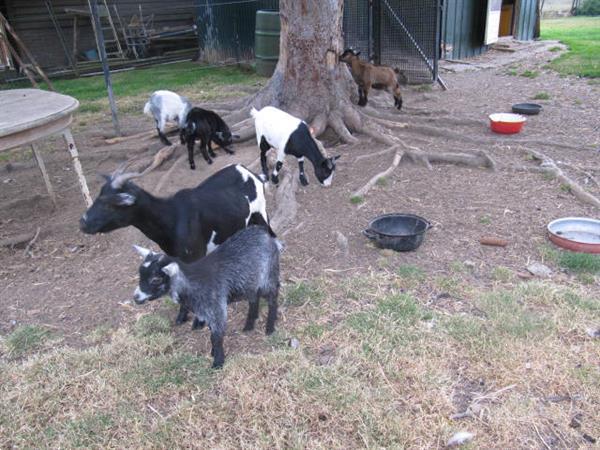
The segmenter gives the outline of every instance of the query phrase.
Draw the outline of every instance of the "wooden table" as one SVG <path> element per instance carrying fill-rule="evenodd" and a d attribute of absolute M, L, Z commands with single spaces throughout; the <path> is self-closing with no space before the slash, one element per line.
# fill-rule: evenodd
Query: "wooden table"
<path fill-rule="evenodd" d="M 71 157 L 85 203 L 89 207 L 92 203 L 89 191 L 78 156 L 78 152 L 69 127 L 72 122 L 73 114 L 79 106 L 79 102 L 75 98 L 53 92 L 36 89 L 15 89 L 0 91 L 0 152 L 25 145 L 30 145 L 41 172 L 49 194 L 54 205 L 56 208 L 56 198 L 40 152 L 35 145 L 35 141 L 57 134 L 62 134 Z"/>

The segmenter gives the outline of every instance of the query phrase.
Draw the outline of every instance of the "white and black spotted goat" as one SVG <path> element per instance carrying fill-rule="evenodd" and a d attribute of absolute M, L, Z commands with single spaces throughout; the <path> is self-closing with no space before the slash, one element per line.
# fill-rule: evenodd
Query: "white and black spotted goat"
<path fill-rule="evenodd" d="M 166 145 L 172 145 L 166 136 L 164 132 L 167 121 L 177 121 L 180 130 L 185 127 L 187 115 L 192 106 L 188 99 L 168 90 L 158 90 L 153 93 L 148 101 L 145 105 L 143 112 L 147 115 L 154 118 L 159 137 L 162 143 Z"/>
<path fill-rule="evenodd" d="M 156 198 L 129 180 L 141 175 L 136 173 L 123 173 L 124 168 L 119 168 L 111 177 L 107 176 L 99 195 L 80 220 L 80 230 L 87 234 L 107 233 L 131 225 L 137 228 L 169 255 L 177 257 L 186 262 L 191 262 L 211 252 L 236 232 L 252 224 L 264 226 L 273 237 L 266 210 L 266 202 L 263 182 L 252 172 L 241 165 L 230 165 L 215 173 L 193 189 L 182 189 L 169 198 Z M 182 308 L 176 320 L 178 324 L 186 320 L 188 311 Z"/>
<path fill-rule="evenodd" d="M 259 303 L 261 296 L 268 301 L 268 313 L 266 325 L 266 334 L 274 333 L 277 314 L 279 285 L 279 256 L 281 245 L 264 227 L 251 226 L 236 233 L 212 253 L 190 264 L 183 263 L 178 259 L 155 253 L 141 247 L 133 246 L 144 259 L 139 269 L 140 281 L 134 295 L 135 302 L 141 304 L 148 300 L 153 300 L 168 294 L 184 308 L 192 312 L 197 322 L 204 322 L 210 327 L 213 362 L 213 368 L 222 367 L 225 358 L 223 343 L 226 328 L 228 303 L 245 298 L 250 303 L 244 331 L 252 331 L 259 313 Z"/>
<path fill-rule="evenodd" d="M 315 175 L 319 182 L 326 186 L 331 184 L 336 165 L 336 161 L 340 156 L 326 158 L 320 151 L 310 132 L 306 122 L 274 107 L 268 106 L 258 111 L 252 107 L 251 114 L 255 121 L 256 134 L 260 152 L 262 170 L 265 181 L 269 179 L 266 154 L 270 148 L 275 148 L 277 152 L 277 161 L 271 179 L 273 183 L 278 184 L 278 175 L 286 155 L 291 155 L 297 158 L 300 172 L 299 176 L 301 184 L 307 186 L 308 182 L 304 170 L 304 158 L 310 160 L 314 167 Z"/>

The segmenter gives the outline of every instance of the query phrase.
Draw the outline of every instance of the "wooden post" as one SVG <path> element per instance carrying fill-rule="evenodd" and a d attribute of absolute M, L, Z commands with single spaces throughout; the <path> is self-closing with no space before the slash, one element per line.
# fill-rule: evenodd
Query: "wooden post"
<path fill-rule="evenodd" d="M 63 136 L 67 145 L 68 150 L 71 156 L 73 164 L 81 189 L 82 194 L 85 202 L 88 208 L 92 205 L 93 201 L 90 195 L 86 180 L 78 157 L 78 153 L 73 137 L 69 128 L 63 131 Z"/>
<path fill-rule="evenodd" d="M 116 135 L 121 137 L 121 132 L 118 119 L 116 106 L 113 94 L 113 92 L 110 72 L 108 64 L 105 46 L 103 34 L 99 17 L 97 0 L 89 0 L 92 17 L 92 22 L 98 48 L 100 53 L 99 55 L 102 65 L 105 82 L 107 89 L 113 124 L 114 126 Z"/>
<path fill-rule="evenodd" d="M 57 205 L 56 197 L 48 175 L 45 166 L 43 159 L 36 146 L 33 142 L 31 146 L 35 160 L 36 160 L 47 188 L 48 193 L 51 199 L 55 209 L 56 209 Z"/>
<path fill-rule="evenodd" d="M 73 20 L 73 56 L 72 54 L 73 61 L 77 62 L 77 52 L 78 44 L 77 46 L 78 22 L 78 18 L 77 14 L 75 14 Z"/>

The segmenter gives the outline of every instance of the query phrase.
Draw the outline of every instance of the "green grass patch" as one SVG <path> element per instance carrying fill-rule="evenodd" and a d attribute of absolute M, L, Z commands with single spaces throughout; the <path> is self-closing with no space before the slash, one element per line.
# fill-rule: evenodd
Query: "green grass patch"
<path fill-rule="evenodd" d="M 156 355 L 150 358 L 146 358 L 139 361 L 138 365 L 124 375 L 129 382 L 136 386 L 143 386 L 145 392 L 152 394 L 158 393 L 163 389 L 167 387 L 173 388 L 184 385 L 202 386 L 208 384 L 214 371 L 211 371 L 209 358 L 202 356 L 197 356 L 186 353 L 178 353 L 172 354 L 168 353 L 161 355 Z"/>
<path fill-rule="evenodd" d="M 558 46 L 554 46 L 548 49 L 550 50 L 548 51 L 553 52 L 557 52 L 562 51 L 562 47 Z"/>
<path fill-rule="evenodd" d="M 536 94 L 535 94 L 533 98 L 535 100 L 548 100 L 552 97 L 549 96 L 551 95 L 546 92 L 540 92 Z"/>
<path fill-rule="evenodd" d="M 386 187 L 388 184 L 388 179 L 385 177 L 379 177 L 376 181 L 376 185 L 382 187 Z"/>
<path fill-rule="evenodd" d="M 361 196 L 352 196 L 350 199 L 350 201 L 351 203 L 356 205 L 360 204 L 364 202 L 364 198 Z"/>
<path fill-rule="evenodd" d="M 531 79 L 535 78 L 539 76 L 539 72 L 536 71 L 526 70 L 519 75 L 522 77 L 531 78 Z"/>
<path fill-rule="evenodd" d="M 39 348 L 50 338 L 51 334 L 48 329 L 35 325 L 25 325 L 17 328 L 10 334 L 6 338 L 6 345 L 11 356 L 17 357 Z"/>
<path fill-rule="evenodd" d="M 322 287 L 317 283 L 313 281 L 310 282 L 302 281 L 287 287 L 285 290 L 283 303 L 286 305 L 297 306 L 301 306 L 308 302 L 314 305 L 318 305 L 324 298 L 325 294 Z"/>
<path fill-rule="evenodd" d="M 497 281 L 502 282 L 507 282 L 511 280 L 513 275 L 512 271 L 508 268 L 503 266 L 496 266 L 492 271 L 492 278 Z"/>
<path fill-rule="evenodd" d="M 155 314 L 149 314 L 143 316 L 139 318 L 135 325 L 135 329 L 136 335 L 142 337 L 149 336 L 157 334 L 165 334 L 171 332 L 171 324 L 169 320 L 165 317 Z"/>
<path fill-rule="evenodd" d="M 221 89 L 234 85 L 253 85 L 262 79 L 254 74 L 235 67 L 209 67 L 193 62 L 180 63 L 143 68 L 112 74 L 112 81 L 113 89 L 119 111 L 125 113 L 133 111 L 140 112 L 147 96 L 155 90 L 167 88 L 174 91 L 193 92 L 193 96 L 199 96 L 208 101 L 218 95 L 227 95 L 231 89 Z M 107 94 L 103 76 L 94 76 L 65 80 L 66 79 L 52 81 L 58 92 L 75 97 L 80 103 L 80 112 L 89 113 L 97 113 L 103 111 L 108 111 Z M 29 87 L 27 82 L 0 84 L 0 89 L 5 89 Z M 137 97 L 137 100 L 131 103 L 131 99 Z"/>
<path fill-rule="evenodd" d="M 600 274 L 600 255 L 596 254 L 578 253 L 564 250 L 560 250 L 549 245 L 545 245 L 540 248 L 540 253 L 543 258 L 563 268 L 578 274 L 586 273 L 589 274 Z"/>
<path fill-rule="evenodd" d="M 488 216 L 486 215 L 479 218 L 479 223 L 484 225 L 488 225 L 491 224 L 491 218 Z"/>
<path fill-rule="evenodd" d="M 568 51 L 561 55 L 550 63 L 551 68 L 564 75 L 574 75 L 595 78 L 600 77 L 600 17 L 571 17 L 567 18 L 543 20 L 541 24 L 541 39 L 559 40 L 568 46 Z"/>

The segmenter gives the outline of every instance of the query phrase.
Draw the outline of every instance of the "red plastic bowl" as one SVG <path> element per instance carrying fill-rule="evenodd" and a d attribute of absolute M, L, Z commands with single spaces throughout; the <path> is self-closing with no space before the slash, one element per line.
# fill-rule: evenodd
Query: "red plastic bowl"
<path fill-rule="evenodd" d="M 527 119 L 523 116 L 518 114 L 508 113 L 496 113 L 489 116 L 490 122 L 491 130 L 497 133 L 504 134 L 513 134 L 518 133 L 522 130 L 523 126 Z"/>

